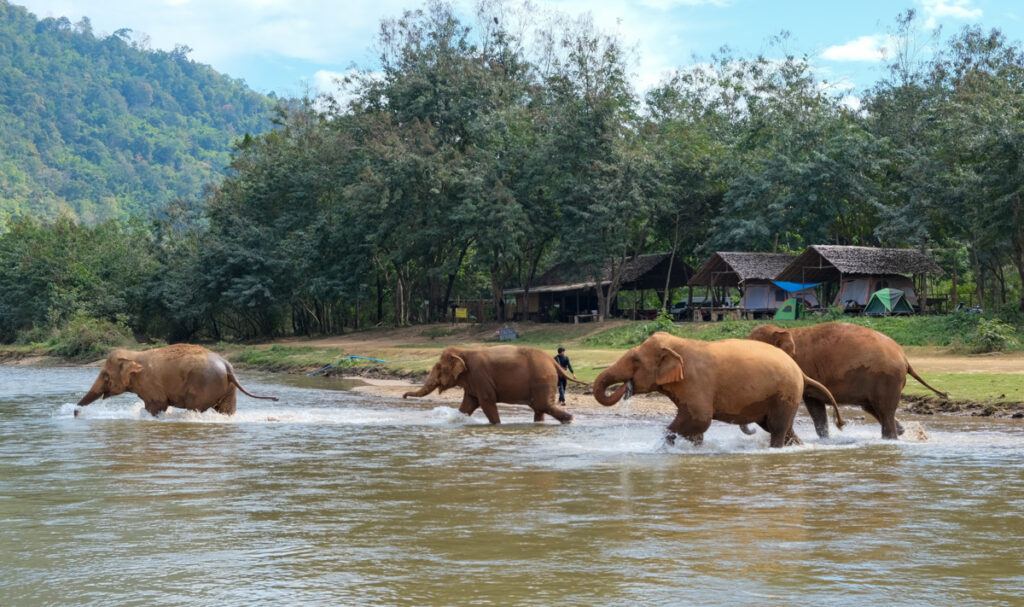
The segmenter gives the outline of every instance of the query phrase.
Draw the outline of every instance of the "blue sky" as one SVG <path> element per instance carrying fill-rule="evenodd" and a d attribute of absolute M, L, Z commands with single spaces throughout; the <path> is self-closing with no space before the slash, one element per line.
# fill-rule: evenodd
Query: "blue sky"
<path fill-rule="evenodd" d="M 698 62 L 726 44 L 740 54 L 781 54 L 767 43 L 770 37 L 785 29 L 792 34 L 783 48 L 792 53 L 809 55 L 819 77 L 833 82 L 836 90 L 853 98 L 880 75 L 886 38 L 898 13 L 905 8 L 917 8 L 925 26 L 949 33 L 971 23 L 1000 28 L 1013 40 L 1024 39 L 1024 4 L 1011 0 L 614 0 L 594 3 L 583 0 L 533 0 L 539 13 L 549 11 L 575 15 L 589 12 L 599 28 L 616 33 L 637 51 L 632 68 L 637 89 L 641 91 L 663 78 L 672 68 Z M 123 27 L 148 35 L 152 47 L 167 49 L 182 43 L 194 48 L 192 57 L 246 82 L 258 91 L 290 95 L 330 88 L 333 77 L 355 67 L 374 69 L 372 46 L 380 20 L 421 5 L 415 0 L 19 0 L 39 17 L 67 16 L 73 21 L 88 15 L 97 33 L 108 33 Z M 471 18 L 473 1 L 454 0 L 457 10 Z"/>

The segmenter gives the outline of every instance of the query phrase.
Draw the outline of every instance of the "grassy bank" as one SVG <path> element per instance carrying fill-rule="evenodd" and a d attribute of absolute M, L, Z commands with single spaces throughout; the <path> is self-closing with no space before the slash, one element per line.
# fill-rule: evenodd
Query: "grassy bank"
<path fill-rule="evenodd" d="M 496 345 L 498 324 L 485 325 L 439 325 L 373 330 L 320 339 L 288 339 L 266 344 L 208 343 L 209 348 L 222 353 L 239 367 L 290 373 L 306 373 L 328 366 L 331 374 L 365 374 L 377 376 L 419 377 L 427 372 L 447 345 Z M 553 353 L 559 345 L 567 346 L 578 376 L 587 382 L 620 356 L 623 350 L 639 343 L 656 330 L 666 330 L 683 337 L 705 340 L 745 337 L 759 321 L 732 321 L 717 323 L 680 323 L 615 321 L 601 324 L 565 325 L 523 323 L 515 326 L 521 335 L 515 344 L 535 346 Z M 982 320 L 977 317 L 949 316 L 869 319 L 858 318 L 844 319 L 879 330 L 921 355 L 935 358 L 961 356 L 970 351 Z M 1024 402 L 1024 375 L 1018 372 L 1013 352 L 1021 348 L 1014 335 L 1004 346 L 1009 350 L 997 372 L 986 372 L 984 365 L 966 372 L 939 366 L 940 371 L 922 371 L 933 384 L 950 393 L 954 399 L 978 402 Z M 125 336 L 107 328 L 85 325 L 74 331 L 67 330 L 52 334 L 46 340 L 33 343 L 0 346 L 0 361 L 45 356 L 76 362 L 95 361 L 112 347 L 125 344 Z M 905 392 L 912 396 L 926 396 L 931 393 L 911 379 Z M 806 326 L 814 321 L 785 322 L 789 326 Z M 984 362 L 987 357 L 969 357 L 969 360 Z M 357 357 L 381 359 L 382 363 Z"/>

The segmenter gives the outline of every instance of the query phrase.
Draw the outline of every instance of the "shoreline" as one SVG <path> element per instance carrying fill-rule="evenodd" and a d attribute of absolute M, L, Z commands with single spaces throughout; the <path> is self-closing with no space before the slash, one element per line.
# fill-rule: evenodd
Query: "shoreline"
<path fill-rule="evenodd" d="M 901 400 L 900 411 L 924 416 L 937 415 L 957 417 L 990 417 L 1000 419 L 1024 419 L 1024 403 L 996 401 L 987 403 L 911 395 L 904 394 Z M 402 399 L 402 394 L 421 385 L 406 378 L 384 378 L 355 375 L 337 375 L 342 380 L 357 380 L 363 384 L 350 389 L 355 392 L 392 399 Z M 657 394 L 646 395 L 635 395 L 630 399 L 627 412 L 621 414 L 637 417 L 672 416 L 676 410 L 671 402 Z M 570 411 L 607 412 L 615 409 L 602 406 L 585 391 L 579 388 L 575 390 L 570 389 L 566 395 L 566 408 Z M 416 398 L 417 401 L 430 402 L 458 407 L 461 402 L 463 392 L 455 387 L 442 394 L 435 392 L 425 397 Z M 854 410 L 866 416 L 861 407 L 840 404 L 842 407 Z"/>
<path fill-rule="evenodd" d="M 359 384 L 348 389 L 354 392 L 391 399 L 402 399 L 402 394 L 420 385 L 427 372 L 395 369 L 382 365 L 325 367 L 311 368 L 307 367 L 273 368 L 236 361 L 231 362 L 240 371 L 255 371 L 281 377 L 308 376 L 355 381 Z M 990 417 L 1000 419 L 1024 419 L 1024 402 L 1009 400 L 980 400 L 946 399 L 932 395 L 909 394 L 905 392 L 901 400 L 900 411 L 923 416 L 937 415 L 959 417 Z M 98 367 L 102 360 L 82 361 L 29 351 L 22 352 L 9 350 L 0 352 L 0 365 L 15 367 Z M 630 401 L 628 409 L 616 408 L 617 414 L 635 417 L 661 417 L 674 414 L 675 409 L 671 402 L 656 395 L 635 395 Z M 598 403 L 582 387 L 571 384 L 566 395 L 567 407 L 570 411 L 597 412 L 612 412 Z M 442 394 L 435 393 L 415 400 L 458 407 L 461 402 L 463 392 L 459 389 L 451 389 Z M 843 405 L 854 411 L 863 412 L 858 406 Z M 908 387 L 914 381 L 908 378 Z"/>

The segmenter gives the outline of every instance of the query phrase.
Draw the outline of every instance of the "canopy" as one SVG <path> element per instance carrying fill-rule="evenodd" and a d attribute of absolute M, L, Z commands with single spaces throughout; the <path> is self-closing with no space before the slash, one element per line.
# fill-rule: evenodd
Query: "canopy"
<path fill-rule="evenodd" d="M 905 294 L 902 290 L 887 288 L 883 288 L 873 293 L 864 310 L 864 314 L 869 315 L 914 314 L 913 308 L 907 300 Z"/>
<path fill-rule="evenodd" d="M 810 283 L 803 283 L 775 280 L 771 280 L 774 284 L 785 291 L 790 293 L 802 291 L 807 289 L 811 289 L 821 284 L 820 282 Z"/>

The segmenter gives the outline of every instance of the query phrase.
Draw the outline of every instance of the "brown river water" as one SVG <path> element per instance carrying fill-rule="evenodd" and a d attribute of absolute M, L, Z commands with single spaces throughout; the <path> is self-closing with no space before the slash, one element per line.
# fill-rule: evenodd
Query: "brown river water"
<path fill-rule="evenodd" d="M 464 418 L 449 407 L 278 383 L 281 378 L 246 376 L 247 388 L 281 396 L 279 403 L 239 398 L 239 413 L 233 418 L 175 410 L 152 420 L 132 394 L 97 402 L 75 419 L 73 405 L 94 378 L 94 369 L 0 367 L 0 605 L 636 605 L 1024 605 L 1024 422 L 920 417 L 931 437 L 925 442 L 883 443 L 874 424 L 855 422 L 829 440 L 817 440 L 806 417 L 797 421 L 807 446 L 768 450 L 766 433 L 746 437 L 734 426 L 714 424 L 703 447 L 663 445 L 663 420 L 628 417 L 629 405 L 578 416 L 573 425 L 533 424 L 526 408 L 505 408 L 500 428 Z"/>

